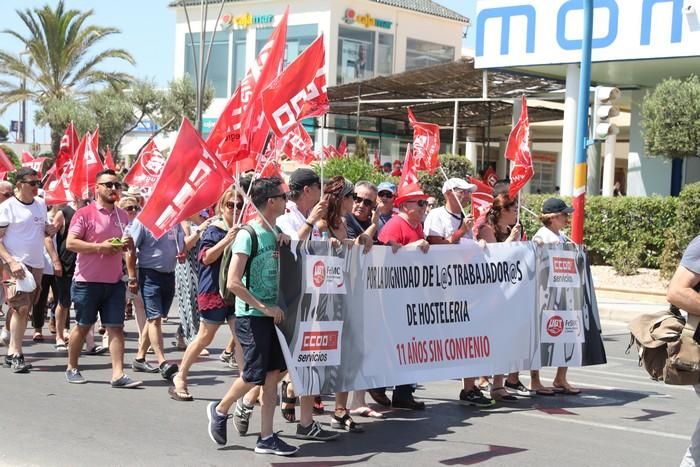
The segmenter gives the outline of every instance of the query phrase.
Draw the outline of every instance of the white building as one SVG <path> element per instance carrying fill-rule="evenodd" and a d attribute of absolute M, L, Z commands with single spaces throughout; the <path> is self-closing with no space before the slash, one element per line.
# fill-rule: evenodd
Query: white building
<path fill-rule="evenodd" d="M 329 85 L 341 84 L 451 61 L 460 57 L 462 36 L 469 19 L 430 0 L 297 0 L 290 2 L 275 0 L 224 0 L 223 13 L 215 35 L 207 76 L 215 91 L 215 99 L 205 112 L 203 120 L 203 132 L 205 136 L 215 123 L 227 101 L 279 21 L 286 7 L 290 5 L 285 63 L 291 62 L 319 35 L 323 33 L 326 51 L 326 71 Z M 173 3 L 169 6 L 176 11 L 175 66 L 175 78 L 188 73 L 193 76 L 194 65 L 192 49 L 184 8 Z M 200 23 L 200 0 L 186 0 L 196 55 L 199 49 Z M 206 17 L 207 45 L 214 30 L 220 2 L 210 0 Z M 317 144 L 337 144 L 341 136 L 332 130 L 318 131 L 308 127 Z M 327 122 L 327 127 L 336 128 L 332 115 Z M 354 143 L 354 137 L 348 137 L 348 144 Z"/>

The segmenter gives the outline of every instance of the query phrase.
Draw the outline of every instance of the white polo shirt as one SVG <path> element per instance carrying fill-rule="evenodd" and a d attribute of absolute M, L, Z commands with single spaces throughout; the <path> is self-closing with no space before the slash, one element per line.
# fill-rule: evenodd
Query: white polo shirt
<path fill-rule="evenodd" d="M 15 196 L 0 204 L 0 228 L 6 228 L 2 241 L 11 256 L 17 261 L 34 268 L 44 268 L 44 242 L 47 219 L 47 210 L 44 201 L 36 197 L 31 204 L 25 204 Z"/>

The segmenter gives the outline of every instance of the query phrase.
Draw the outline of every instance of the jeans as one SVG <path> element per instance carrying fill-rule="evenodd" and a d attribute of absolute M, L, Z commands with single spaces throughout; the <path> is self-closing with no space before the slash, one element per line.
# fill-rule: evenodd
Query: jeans
<path fill-rule="evenodd" d="M 146 317 L 149 321 L 167 316 L 175 295 L 175 273 L 164 273 L 153 269 L 145 268 L 139 268 L 138 275 L 140 292 L 144 302 Z"/>
<path fill-rule="evenodd" d="M 76 322 L 81 326 L 92 326 L 96 322 L 98 313 L 99 313 L 102 325 L 106 327 L 123 327 L 124 322 L 125 292 L 126 284 L 121 281 L 111 284 L 107 283 L 81 282 L 75 281 L 72 287 L 72 296 L 76 314 Z"/>
<path fill-rule="evenodd" d="M 681 462 L 680 467 L 693 467 L 700 466 L 700 420 L 699 418 L 694 432 L 691 438 L 690 444 L 682 461 Z M 700 398 L 700 385 L 695 385 L 694 388 Z"/>

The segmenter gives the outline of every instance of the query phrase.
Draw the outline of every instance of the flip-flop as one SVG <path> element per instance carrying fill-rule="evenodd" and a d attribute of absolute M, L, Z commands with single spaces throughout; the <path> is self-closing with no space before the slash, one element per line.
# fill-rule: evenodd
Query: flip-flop
<path fill-rule="evenodd" d="M 536 395 L 545 396 L 553 396 L 556 394 L 554 390 L 544 388 L 535 390 Z"/>
<path fill-rule="evenodd" d="M 35 342 L 41 342 L 44 340 L 44 336 L 40 333 L 34 333 L 32 340 Z"/>
<path fill-rule="evenodd" d="M 87 351 L 88 355 L 99 355 L 103 354 L 108 351 L 108 348 L 100 345 L 97 345 Z"/>
<path fill-rule="evenodd" d="M 173 400 L 180 401 L 193 401 L 193 396 L 186 390 L 179 391 L 173 386 L 169 386 L 168 393 Z"/>
<path fill-rule="evenodd" d="M 66 344 L 56 344 L 55 347 L 55 351 L 60 352 L 65 352 L 67 351 L 67 347 Z"/>
<path fill-rule="evenodd" d="M 553 387 L 555 392 L 558 394 L 565 395 L 579 395 L 581 392 L 581 390 L 576 388 L 567 388 L 562 386 L 554 385 Z"/>
<path fill-rule="evenodd" d="M 350 410 L 350 414 L 368 418 L 383 419 L 385 418 L 384 414 L 376 411 L 368 407 L 361 407 L 359 408 Z"/>

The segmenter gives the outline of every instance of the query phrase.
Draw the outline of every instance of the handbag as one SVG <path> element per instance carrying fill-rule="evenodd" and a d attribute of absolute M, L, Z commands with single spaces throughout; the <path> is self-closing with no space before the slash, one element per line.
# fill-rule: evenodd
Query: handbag
<path fill-rule="evenodd" d="M 664 380 L 667 384 L 678 385 L 691 385 L 700 384 L 700 343 L 698 342 L 699 328 L 698 324 L 699 319 L 697 316 L 689 315 L 688 320 L 682 331 L 679 340 L 667 344 L 668 358 L 664 370 Z"/>

